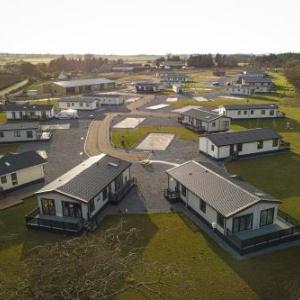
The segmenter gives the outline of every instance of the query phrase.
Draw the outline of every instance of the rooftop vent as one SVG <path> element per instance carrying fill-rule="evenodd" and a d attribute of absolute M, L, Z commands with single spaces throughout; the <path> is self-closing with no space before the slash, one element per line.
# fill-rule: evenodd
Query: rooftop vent
<path fill-rule="evenodd" d="M 12 165 L 8 162 L 5 162 L 6 167 L 7 166 L 11 166 Z"/>
<path fill-rule="evenodd" d="M 114 167 L 118 167 L 118 164 L 111 162 L 109 162 L 108 165 Z"/>
<path fill-rule="evenodd" d="M 265 195 L 264 193 L 260 192 L 255 192 L 255 195 L 261 197 Z"/>

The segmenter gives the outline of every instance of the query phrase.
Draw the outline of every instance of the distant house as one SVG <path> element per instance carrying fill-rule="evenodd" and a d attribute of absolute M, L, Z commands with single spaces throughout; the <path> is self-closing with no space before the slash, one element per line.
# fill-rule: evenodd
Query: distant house
<path fill-rule="evenodd" d="M 6 154 L 0 158 L 0 191 L 5 192 L 25 185 L 31 183 L 40 181 L 44 179 L 44 166 L 47 162 L 47 160 L 40 156 L 37 152 L 33 151 L 26 152 L 15 154 Z"/>
<path fill-rule="evenodd" d="M 111 89 L 115 87 L 115 82 L 111 80 L 104 78 L 94 78 L 92 79 L 85 79 L 77 80 L 61 81 L 53 82 L 51 87 L 51 91 L 54 96 L 65 96 L 69 95 L 89 93 L 93 91 L 99 91 L 107 89 Z"/>
<path fill-rule="evenodd" d="M 178 118 L 178 122 L 189 128 L 198 132 L 212 132 L 225 131 L 229 129 L 230 125 L 230 118 L 226 116 L 221 115 L 218 113 L 211 110 L 206 109 L 202 108 L 193 108 L 180 114 L 180 117 Z"/>
<path fill-rule="evenodd" d="M 237 249 L 241 255 L 254 251 L 276 244 L 283 242 L 285 238 L 290 239 L 293 235 L 293 231 L 289 229 L 291 224 L 287 223 L 278 216 L 278 207 L 281 201 L 247 183 L 242 180 L 232 176 L 222 169 L 213 165 L 206 163 L 199 163 L 195 161 L 189 161 L 177 167 L 167 170 L 168 178 L 168 187 L 165 191 L 166 198 L 173 200 L 179 200 L 195 213 L 204 224 L 213 229 L 231 246 Z M 299 238 L 298 234 L 295 238 Z"/>
<path fill-rule="evenodd" d="M 267 128 L 263 128 L 259 129 L 253 129 L 235 132 L 217 133 L 208 134 L 199 138 L 199 148 L 200 152 L 204 153 L 213 158 L 219 160 L 221 159 L 232 158 L 232 159 L 244 156 L 262 154 L 276 152 L 289 149 L 288 144 L 282 141 L 280 135 L 271 129 Z"/>
<path fill-rule="evenodd" d="M 165 83 L 171 83 L 169 84 L 176 83 L 183 83 L 189 81 L 189 77 L 188 76 L 184 74 L 170 73 L 166 72 L 168 73 L 159 73 L 160 81 L 160 82 Z"/>
<path fill-rule="evenodd" d="M 35 122 L 27 122 L 23 123 L 13 123 L 1 124 L 0 127 L 0 143 L 13 143 L 31 141 L 36 141 L 47 140 L 51 138 L 51 132 L 43 132 L 39 123 Z"/>
<path fill-rule="evenodd" d="M 285 115 L 284 114 L 278 111 L 278 106 L 275 104 L 270 104 L 266 103 L 268 104 L 242 104 L 224 105 L 219 107 L 219 113 L 231 118 L 232 119 L 256 119 L 275 118 L 282 117 Z"/>
<path fill-rule="evenodd" d="M 255 87 L 249 85 L 245 85 L 233 83 L 225 86 L 225 92 L 226 94 L 235 95 L 247 96 L 251 96 L 255 94 Z"/>
<path fill-rule="evenodd" d="M 60 110 L 61 109 L 67 109 L 84 110 L 94 110 L 98 108 L 99 107 L 99 103 L 97 100 L 97 99 L 90 97 L 63 97 L 58 101 Z"/>
<path fill-rule="evenodd" d="M 265 77 L 249 75 L 243 75 L 239 78 L 238 82 L 245 86 L 249 87 L 254 88 L 254 91 L 260 93 L 266 93 L 271 92 L 273 91 L 275 86 L 274 85 L 272 81 L 269 77 Z"/>
<path fill-rule="evenodd" d="M 104 208 L 109 203 L 118 203 L 126 194 L 134 184 L 134 180 L 131 176 L 130 168 L 131 163 L 105 154 L 101 154 L 89 158 L 58 178 L 41 189 L 36 193 L 38 201 L 38 207 L 26 217 L 27 228 L 35 228 L 72 233 L 80 233 L 83 229 L 91 230 L 95 228 L 97 223 L 96 217 Z"/>
<path fill-rule="evenodd" d="M 159 68 L 164 69 L 180 69 L 186 67 L 186 62 L 182 61 L 165 61 L 160 64 Z"/>
<path fill-rule="evenodd" d="M 100 105 L 123 105 L 125 101 L 125 97 L 123 95 L 115 93 L 102 93 L 94 92 L 96 93 L 93 93 L 89 96 L 96 98 L 99 104 Z"/>
<path fill-rule="evenodd" d="M 3 110 L 7 113 L 6 114 L 7 120 L 44 120 L 51 119 L 53 118 L 55 114 L 54 107 L 53 105 L 49 105 L 23 104 L 24 105 L 14 103 L 10 103 L 6 105 L 5 106 Z"/>
<path fill-rule="evenodd" d="M 161 88 L 160 89 L 160 84 L 158 83 L 149 82 L 145 81 L 146 82 L 139 82 L 135 84 L 136 92 L 139 93 L 151 93 L 160 92 Z"/>

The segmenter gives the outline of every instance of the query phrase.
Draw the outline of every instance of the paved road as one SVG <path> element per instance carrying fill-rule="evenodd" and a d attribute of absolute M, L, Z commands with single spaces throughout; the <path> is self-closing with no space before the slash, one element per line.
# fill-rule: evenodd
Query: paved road
<path fill-rule="evenodd" d="M 85 152 L 88 156 L 92 156 L 101 153 L 106 153 L 113 156 L 123 159 L 131 161 L 139 161 L 145 159 L 149 156 L 149 151 L 136 151 L 134 150 L 129 152 L 124 150 L 115 148 L 111 145 L 110 130 L 111 123 L 114 117 L 122 115 L 131 116 L 129 115 L 142 116 L 152 116 L 164 118 L 174 117 L 174 118 L 178 117 L 176 115 L 171 113 L 151 112 L 138 111 L 138 107 L 139 108 L 150 102 L 155 98 L 152 95 L 143 97 L 141 100 L 132 103 L 127 106 L 129 113 L 107 113 L 105 118 L 102 120 L 94 120 L 90 125 L 86 140 L 85 147 Z"/>
<path fill-rule="evenodd" d="M 0 97 L 4 96 L 9 93 L 17 89 L 21 88 L 27 84 L 28 83 L 28 79 L 22 81 L 12 85 L 2 90 L 0 90 Z"/>

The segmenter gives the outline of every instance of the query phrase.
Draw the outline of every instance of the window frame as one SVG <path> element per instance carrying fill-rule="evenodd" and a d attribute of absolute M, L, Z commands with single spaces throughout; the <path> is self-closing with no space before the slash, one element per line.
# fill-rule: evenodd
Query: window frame
<path fill-rule="evenodd" d="M 260 211 L 260 227 L 262 227 L 273 224 L 274 222 L 275 208 L 273 207 L 271 208 L 265 209 Z M 262 222 L 262 214 L 266 212 L 267 213 L 266 218 L 266 222 Z M 272 211 L 271 219 L 271 223 L 270 220 L 268 218 L 270 217 L 269 212 Z"/>
<path fill-rule="evenodd" d="M 253 229 L 253 213 L 248 214 L 239 216 L 233 218 L 232 223 L 232 232 L 234 233 L 249 230 Z M 248 217 L 250 220 L 249 224 L 250 225 L 246 226 L 248 219 L 247 221 Z M 237 222 L 238 224 L 238 230 L 235 229 L 236 225 Z"/>
<path fill-rule="evenodd" d="M 221 214 L 218 212 L 217 213 L 217 223 L 220 227 L 224 229 L 225 225 L 225 217 Z M 222 223 L 221 221 L 222 219 Z"/>
<path fill-rule="evenodd" d="M 202 211 L 205 215 L 206 213 L 206 206 L 207 206 L 205 201 L 202 199 L 200 199 L 199 205 L 200 211 Z"/>

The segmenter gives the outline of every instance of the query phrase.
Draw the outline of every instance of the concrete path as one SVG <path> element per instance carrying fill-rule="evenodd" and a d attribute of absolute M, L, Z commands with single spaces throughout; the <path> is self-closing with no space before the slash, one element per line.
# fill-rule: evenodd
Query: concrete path
<path fill-rule="evenodd" d="M 96 155 L 100 153 L 104 153 L 123 159 L 131 161 L 138 161 L 146 159 L 149 155 L 149 151 L 135 151 L 137 150 L 126 151 L 118 148 L 114 148 L 111 144 L 111 140 L 110 131 L 111 123 L 114 117 L 122 115 L 128 116 L 132 115 L 144 117 L 150 117 L 152 116 L 164 118 L 168 118 L 172 117 L 176 118 L 177 116 L 171 113 L 153 112 L 146 112 L 138 111 L 138 109 L 154 99 L 154 96 L 150 95 L 151 96 L 145 96 L 138 101 L 131 103 L 127 106 L 130 112 L 128 113 L 107 113 L 105 118 L 102 120 L 95 120 L 91 122 L 87 135 L 85 145 L 85 151 L 86 155 L 91 156 Z"/>
<path fill-rule="evenodd" d="M 21 88 L 27 84 L 29 83 L 28 79 L 27 79 L 25 80 L 24 80 L 20 82 L 14 84 L 4 89 L 0 90 L 0 97 L 4 96 L 17 89 Z"/>

